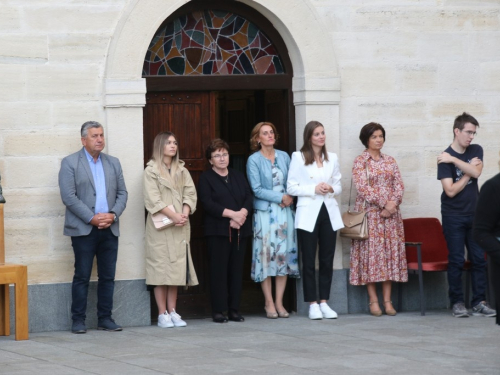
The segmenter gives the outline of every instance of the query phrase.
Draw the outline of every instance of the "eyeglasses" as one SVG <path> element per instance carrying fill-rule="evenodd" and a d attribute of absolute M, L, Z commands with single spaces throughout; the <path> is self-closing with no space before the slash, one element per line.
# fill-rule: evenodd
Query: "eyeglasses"
<path fill-rule="evenodd" d="M 477 134 L 477 132 L 473 131 L 465 131 L 461 130 L 461 132 L 465 132 L 467 135 L 472 136 L 476 136 Z"/>
<path fill-rule="evenodd" d="M 212 156 L 212 158 L 217 159 L 226 158 L 230 155 L 227 153 L 223 153 L 225 154 L 217 154 Z"/>

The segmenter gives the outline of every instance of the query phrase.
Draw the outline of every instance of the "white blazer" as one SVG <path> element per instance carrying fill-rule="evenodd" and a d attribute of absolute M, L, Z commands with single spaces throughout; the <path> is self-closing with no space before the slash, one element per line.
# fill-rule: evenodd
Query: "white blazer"
<path fill-rule="evenodd" d="M 313 231 L 322 205 L 324 202 L 327 209 L 333 229 L 335 231 L 344 227 L 337 201 L 334 196 L 341 194 L 342 190 L 341 183 L 341 176 L 337 154 L 328 152 L 329 161 L 323 161 L 323 168 L 318 168 L 316 162 L 306 166 L 302 153 L 298 151 L 292 154 L 291 162 L 287 182 L 287 194 L 298 197 L 295 221 L 295 227 L 309 232 Z M 315 187 L 323 181 L 333 187 L 334 193 L 329 193 L 325 195 L 315 194 Z"/>

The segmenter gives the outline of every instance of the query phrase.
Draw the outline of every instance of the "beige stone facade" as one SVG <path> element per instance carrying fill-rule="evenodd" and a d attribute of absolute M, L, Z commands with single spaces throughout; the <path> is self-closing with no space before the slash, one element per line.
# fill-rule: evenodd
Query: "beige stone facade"
<path fill-rule="evenodd" d="M 373 120 L 383 124 L 387 132 L 385 151 L 398 161 L 406 186 L 403 216 L 440 216 L 440 183 L 436 179 L 436 155 L 451 143 L 453 118 L 464 111 L 470 112 L 481 123 L 476 141 L 485 149 L 485 167 L 480 182 L 498 173 L 500 118 L 500 2 L 493 0 L 290 0 L 258 0 L 242 0 L 270 20 L 286 42 L 294 70 L 293 85 L 297 141 L 300 148 L 304 123 L 314 119 L 323 122 L 327 128 L 328 148 L 339 155 L 344 181 L 343 206 L 347 204 L 352 161 L 363 149 L 358 137 L 361 126 Z M 122 217 L 117 279 L 144 279 L 144 215 L 142 197 L 143 148 L 142 139 L 146 85 L 141 76 L 142 63 L 151 38 L 164 19 L 187 2 L 178 0 L 7 0 L 0 4 L 0 169 L 4 196 L 8 200 L 5 209 L 6 255 L 8 261 L 28 264 L 30 284 L 71 282 L 73 268 L 73 255 L 69 238 L 62 236 L 64 207 L 60 199 L 57 178 L 61 159 L 80 148 L 79 127 L 86 120 L 97 120 L 105 125 L 108 152 L 121 160 L 129 193 L 128 207 Z M 342 241 L 343 252 L 337 251 L 335 268 L 349 268 L 349 243 Z"/>

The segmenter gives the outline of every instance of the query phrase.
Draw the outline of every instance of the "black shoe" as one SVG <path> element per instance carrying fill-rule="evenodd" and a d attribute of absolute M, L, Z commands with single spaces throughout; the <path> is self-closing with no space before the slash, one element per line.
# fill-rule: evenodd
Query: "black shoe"
<path fill-rule="evenodd" d="M 228 322 L 228 318 L 221 313 L 214 313 L 213 316 L 213 322 L 220 323 L 226 323 Z"/>
<path fill-rule="evenodd" d="M 99 330 L 112 331 L 122 331 L 122 327 L 116 324 L 113 319 L 110 318 L 106 318 L 108 319 L 99 320 L 97 329 Z"/>
<path fill-rule="evenodd" d="M 228 319 L 232 321 L 239 322 L 243 322 L 245 321 L 244 317 L 240 315 L 238 311 L 234 310 L 230 310 L 228 314 Z"/>
<path fill-rule="evenodd" d="M 72 333 L 77 334 L 83 334 L 87 332 L 86 326 L 84 321 L 73 321 L 72 326 L 72 330 L 71 328 Z"/>

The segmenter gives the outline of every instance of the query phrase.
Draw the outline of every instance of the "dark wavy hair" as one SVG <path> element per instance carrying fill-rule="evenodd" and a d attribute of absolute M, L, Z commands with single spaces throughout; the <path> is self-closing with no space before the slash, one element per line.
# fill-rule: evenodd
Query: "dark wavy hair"
<path fill-rule="evenodd" d="M 386 135 L 385 130 L 381 124 L 373 122 L 370 122 L 362 127 L 359 137 L 360 140 L 365 147 L 365 148 L 369 148 L 368 147 L 369 140 L 373 133 L 378 130 L 381 130 L 383 134 L 384 141 L 384 143 L 386 139 Z"/>

